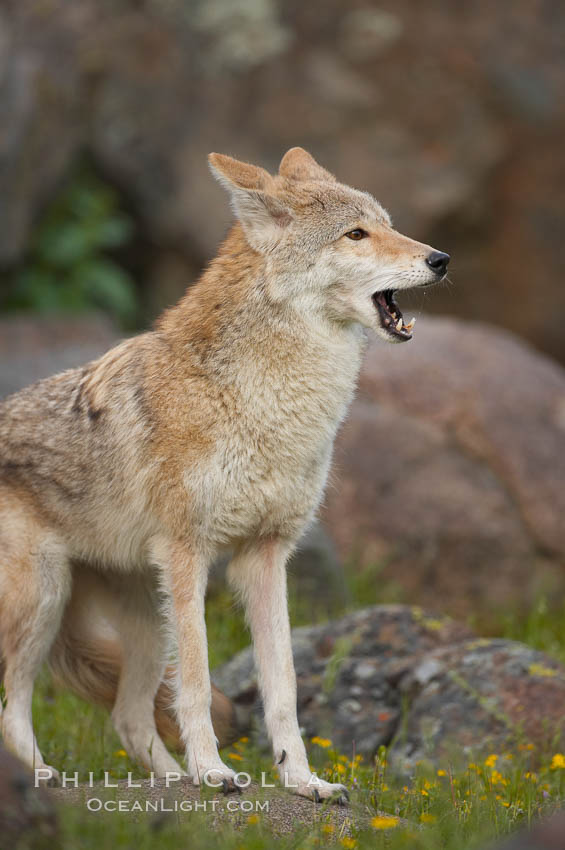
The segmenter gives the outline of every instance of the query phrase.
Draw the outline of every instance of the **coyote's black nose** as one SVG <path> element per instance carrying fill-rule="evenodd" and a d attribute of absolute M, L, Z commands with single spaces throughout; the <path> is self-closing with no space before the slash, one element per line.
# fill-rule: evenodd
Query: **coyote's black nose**
<path fill-rule="evenodd" d="M 427 257 L 426 262 L 433 271 L 440 275 L 445 275 L 450 259 L 450 255 L 438 251 L 434 251 Z"/>

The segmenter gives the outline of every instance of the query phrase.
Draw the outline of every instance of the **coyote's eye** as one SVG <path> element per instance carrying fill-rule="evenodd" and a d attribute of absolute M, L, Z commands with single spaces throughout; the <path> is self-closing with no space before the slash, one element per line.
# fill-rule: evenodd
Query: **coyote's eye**
<path fill-rule="evenodd" d="M 358 241 L 368 236 L 368 233 L 362 229 L 358 228 L 350 231 L 345 234 L 346 237 L 355 241 Z"/>

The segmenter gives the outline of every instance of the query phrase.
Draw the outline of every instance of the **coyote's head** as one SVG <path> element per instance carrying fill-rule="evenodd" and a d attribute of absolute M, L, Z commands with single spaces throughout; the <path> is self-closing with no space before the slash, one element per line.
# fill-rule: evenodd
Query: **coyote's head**
<path fill-rule="evenodd" d="M 371 195 L 339 183 L 302 148 L 294 147 L 281 160 L 278 176 L 273 176 L 263 169 L 213 152 L 209 158 L 212 171 L 230 193 L 235 211 L 251 248 L 263 255 L 266 263 L 265 283 L 270 297 L 276 301 L 293 303 L 300 311 L 342 323 L 356 322 L 374 330 L 387 341 L 399 342 L 411 339 L 413 322 L 405 324 L 394 297 L 397 290 L 434 284 L 445 277 L 450 256 L 396 232 L 387 213 Z"/>

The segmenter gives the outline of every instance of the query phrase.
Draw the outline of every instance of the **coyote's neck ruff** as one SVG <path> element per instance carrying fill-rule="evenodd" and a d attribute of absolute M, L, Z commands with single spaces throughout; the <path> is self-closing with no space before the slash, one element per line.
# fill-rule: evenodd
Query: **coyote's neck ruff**
<path fill-rule="evenodd" d="M 179 655 L 176 712 L 192 779 L 199 783 L 207 774 L 233 788 L 234 774 L 219 758 L 210 716 L 210 692 L 204 620 L 204 597 L 208 566 L 217 552 L 228 547 L 235 553 L 227 576 L 244 600 L 253 637 L 265 707 L 265 717 L 279 771 L 296 793 L 322 798 L 344 789 L 312 780 L 296 718 L 296 697 L 286 600 L 285 561 L 317 509 L 327 478 L 335 435 L 353 395 L 367 328 L 393 343 L 410 339 L 413 323 L 405 323 L 394 297 L 394 290 L 433 283 L 444 276 L 449 257 L 393 231 L 388 215 L 371 196 L 340 184 L 299 147 L 287 152 L 276 178 L 259 168 L 212 153 L 211 168 L 230 193 L 238 220 L 216 258 L 179 304 L 165 313 L 153 331 L 121 344 L 96 362 L 39 383 L 0 405 L 0 625 L 8 701 L 2 724 L 6 741 L 24 758 L 41 762 L 30 725 L 29 704 L 34 676 L 64 623 L 77 621 L 71 591 L 82 571 L 97 567 L 127 611 L 116 629 L 123 646 L 113 719 L 129 753 L 161 774 L 176 767 L 155 730 L 154 698 L 161 681 L 166 648 L 159 639 L 159 621 L 153 586 L 157 582 L 170 603 L 163 608 L 176 634 Z"/>

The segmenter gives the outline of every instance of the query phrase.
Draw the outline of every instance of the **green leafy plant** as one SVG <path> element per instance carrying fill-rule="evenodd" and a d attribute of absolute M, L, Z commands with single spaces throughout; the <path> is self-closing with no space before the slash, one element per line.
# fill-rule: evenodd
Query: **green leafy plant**
<path fill-rule="evenodd" d="M 96 309 L 108 313 L 126 327 L 135 324 L 138 309 L 135 285 L 131 276 L 114 258 L 114 253 L 131 239 L 134 222 L 120 209 L 119 198 L 116 192 L 89 169 L 82 167 L 49 206 L 32 236 L 25 264 L 12 275 L 2 307 L 10 311 L 35 311 L 41 313 L 78 313 Z"/>

